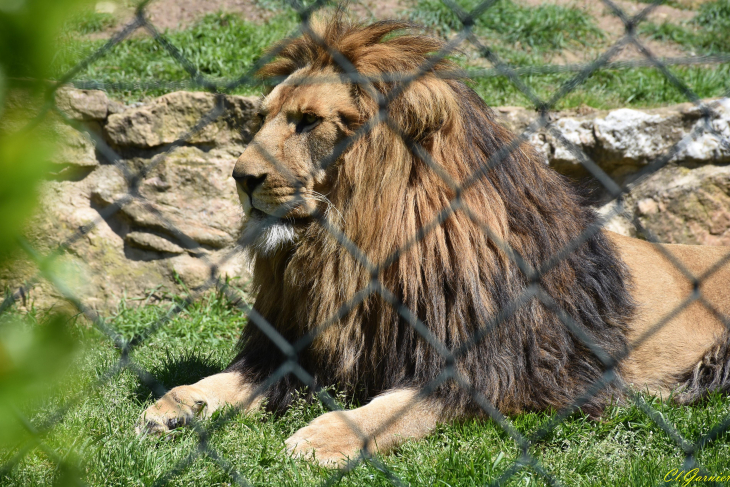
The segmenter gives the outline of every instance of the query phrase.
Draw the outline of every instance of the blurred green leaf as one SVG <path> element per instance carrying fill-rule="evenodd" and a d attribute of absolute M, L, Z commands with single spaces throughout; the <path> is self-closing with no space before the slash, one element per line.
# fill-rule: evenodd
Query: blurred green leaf
<path fill-rule="evenodd" d="M 75 348 L 75 341 L 69 332 L 68 317 L 61 315 L 55 315 L 40 323 L 32 323 L 30 319 L 23 320 L 19 319 L 0 323 L 0 445 L 11 445 L 21 440 L 28 435 L 29 431 L 18 411 L 24 409 L 30 404 L 35 404 L 49 397 L 68 371 Z"/>
<path fill-rule="evenodd" d="M 39 134 L 39 130 L 4 130 L 0 128 L 0 193 L 0 214 L 4 216 L 0 220 L 0 262 L 10 253 L 15 244 L 16 237 L 21 234 L 25 223 L 35 206 L 37 198 L 35 187 L 38 182 L 47 171 L 52 147 L 47 134 Z M 5 120 L 11 119 L 19 122 L 23 120 L 23 114 L 9 113 Z"/>
<path fill-rule="evenodd" d="M 90 5 L 89 0 L 0 0 L 0 61 L 9 78 L 26 77 L 41 81 L 47 77 L 49 67 L 55 52 L 55 46 L 63 26 L 75 12 L 79 12 L 84 5 Z"/>
<path fill-rule="evenodd" d="M 46 173 L 54 142 L 47 135 L 53 131 L 44 130 L 45 122 L 41 112 L 39 120 L 33 120 L 42 104 L 44 92 L 49 86 L 47 81 L 58 38 L 62 28 L 70 16 L 85 4 L 89 4 L 89 0 L 0 0 L 0 214 L 4 215 L 0 221 L 0 263 L 4 261 L 12 251 L 27 219 L 33 210 L 37 199 L 36 186 Z"/>

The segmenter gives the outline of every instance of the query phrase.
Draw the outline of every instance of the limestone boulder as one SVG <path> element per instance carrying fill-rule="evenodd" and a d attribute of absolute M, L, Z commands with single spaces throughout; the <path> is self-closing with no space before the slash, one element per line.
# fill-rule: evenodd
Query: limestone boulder
<path fill-rule="evenodd" d="M 251 111 L 256 108 L 257 98 L 229 96 L 222 97 L 201 93 L 172 94 L 144 105 L 118 108 L 100 92 L 66 90 L 58 95 L 59 107 L 69 123 L 58 122 L 56 138 L 63 142 L 53 161 L 60 167 L 43 186 L 39 210 L 27 228 L 26 236 L 39 257 L 53 254 L 54 272 L 59 280 L 38 279 L 38 264 L 23 254 L 8 268 L 0 270 L 0 285 L 11 290 L 24 289 L 20 296 L 42 308 L 58 305 L 70 293 L 81 298 L 82 303 L 92 308 L 108 310 L 117 306 L 121 297 L 140 298 L 161 287 L 167 292 L 180 293 L 209 284 L 214 271 L 222 278 L 231 277 L 244 284 L 248 278 L 248 263 L 236 243 L 241 223 L 240 209 L 234 183 L 230 177 L 234 163 L 250 138 Z M 182 144 L 161 151 L 156 147 L 175 141 L 178 133 L 194 130 L 200 116 L 218 105 L 225 108 L 211 124 Z M 95 140 L 106 140 L 118 157 L 108 161 L 106 150 L 100 150 Z M 149 123 L 136 125 L 135 121 L 146 116 Z"/>
<path fill-rule="evenodd" d="M 256 107 L 256 99 L 219 95 L 215 96 L 207 93 L 175 92 L 161 97 L 150 103 L 128 109 L 120 113 L 110 115 L 105 126 L 105 132 L 110 142 L 117 147 L 126 146 L 142 148 L 152 148 L 166 144 L 170 144 L 183 137 L 188 144 L 209 144 L 218 146 L 246 142 L 250 136 L 251 125 Z"/>
<path fill-rule="evenodd" d="M 68 166 L 72 166 L 86 168 L 92 168 L 98 166 L 99 162 L 96 156 L 96 147 L 90 135 L 86 133 L 78 131 L 67 125 L 59 123 L 55 124 L 56 134 L 56 140 L 64 141 L 58 147 L 53 157 L 52 162 L 56 164 L 61 168 Z"/>
<path fill-rule="evenodd" d="M 669 161 L 680 164 L 723 164 L 730 163 L 730 98 L 707 101 L 710 116 L 705 120 L 702 110 L 692 103 L 647 110 L 621 109 L 606 111 L 590 110 L 586 113 L 571 111 L 553 114 L 550 125 L 531 134 L 529 140 L 553 167 L 567 175 L 580 178 L 588 174 L 581 161 L 583 155 L 589 158 L 619 183 L 628 182 L 639 169 L 665 154 L 669 154 Z M 537 119 L 537 114 L 531 110 L 511 108 L 507 110 L 497 109 L 498 118 L 511 127 L 516 133 L 521 133 Z M 679 143 L 678 150 L 668 153 Z"/>
<path fill-rule="evenodd" d="M 704 165 L 699 167 L 691 168 L 680 166 L 670 166 L 632 188 L 621 209 L 610 221 L 611 229 L 636 237 L 668 243 L 730 246 L 730 165 Z M 616 207 L 611 204 L 603 208 L 606 215 Z"/>
<path fill-rule="evenodd" d="M 105 92 L 97 90 L 81 90 L 62 88 L 56 92 L 55 99 L 56 106 L 69 118 L 80 121 L 102 121 L 106 119 L 109 112 L 109 106 L 114 103 L 110 101 Z"/>

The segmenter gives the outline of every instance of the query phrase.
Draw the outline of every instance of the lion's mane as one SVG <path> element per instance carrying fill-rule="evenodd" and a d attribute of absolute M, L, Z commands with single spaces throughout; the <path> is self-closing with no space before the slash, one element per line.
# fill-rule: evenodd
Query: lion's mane
<path fill-rule="evenodd" d="M 505 152 L 515 137 L 496 123 L 490 110 L 474 91 L 453 76 L 453 64 L 428 57 L 443 46 L 437 39 L 412 34 L 409 24 L 383 21 L 363 28 L 338 16 L 313 28 L 317 35 L 304 35 L 279 50 L 277 58 L 262 69 L 263 77 L 281 79 L 306 66 L 343 72 L 331 55 L 338 51 L 365 77 L 415 72 L 426 63 L 432 64 L 424 76 L 408 84 L 387 110 L 403 135 L 383 123 L 355 141 L 332 167 L 334 185 L 328 197 L 344 216 L 344 235 L 372 262 L 380 265 L 397 249 L 404 249 L 398 258 L 381 270 L 370 289 L 371 272 L 321 224 L 312 224 L 296 244 L 273 255 L 256 257 L 254 268 L 255 310 L 292 343 L 312 334 L 311 343 L 296 356 L 318 386 L 338 385 L 360 401 L 392 388 L 437 385 L 433 393 L 445 403 L 447 414 L 480 414 L 472 393 L 477 391 L 504 413 L 564 407 L 604 375 L 606 367 L 566 326 L 558 315 L 562 312 L 614 358 L 625 350 L 625 335 L 634 307 L 630 296 L 627 271 L 608 239 L 599 231 L 562 256 L 561 251 L 597 220 L 593 211 L 583 205 L 580 196 L 525 143 Z M 230 367 L 245 373 L 248 379 L 261 384 L 287 359 L 279 348 L 252 323 L 242 332 L 241 351 Z M 456 369 L 473 389 L 441 376 L 449 362 L 413 328 L 409 315 L 418 317 L 432 338 L 450 350 L 467 349 L 455 362 Z M 275 382 L 266 393 L 270 409 L 285 408 L 304 384 L 291 373 Z M 482 167 L 492 165 L 460 195 L 408 147 L 415 141 L 450 178 L 462 183 Z M 378 105 L 364 86 L 351 85 L 362 123 L 377 115 Z M 583 411 L 599 415 L 608 398 L 621 395 L 615 381 L 584 402 Z M 552 262 L 549 271 L 535 281 L 497 242 L 505 242 L 533 270 Z M 515 306 L 532 283 L 538 283 L 557 308 L 551 309 L 534 296 Z M 374 83 L 376 90 L 386 95 L 403 81 L 385 79 Z M 461 208 L 444 218 L 446 207 L 458 195 Z M 400 312 L 392 301 L 404 303 Z"/>

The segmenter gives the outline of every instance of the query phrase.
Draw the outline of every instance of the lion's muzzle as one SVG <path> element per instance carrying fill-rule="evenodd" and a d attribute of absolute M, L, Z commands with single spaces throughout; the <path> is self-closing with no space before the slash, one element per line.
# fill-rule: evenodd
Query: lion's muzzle
<path fill-rule="evenodd" d="M 233 172 L 232 176 L 236 182 L 237 186 L 250 197 L 255 189 L 261 185 L 265 180 L 267 176 L 267 173 L 259 174 L 251 174 L 244 172 L 237 164 Z"/>

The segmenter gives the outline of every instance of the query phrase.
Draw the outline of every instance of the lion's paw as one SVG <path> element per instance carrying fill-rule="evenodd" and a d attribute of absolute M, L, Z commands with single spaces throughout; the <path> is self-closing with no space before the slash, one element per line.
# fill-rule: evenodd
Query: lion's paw
<path fill-rule="evenodd" d="M 328 467 L 335 467 L 345 464 L 348 459 L 356 458 L 365 444 L 356 431 L 351 426 L 351 422 L 344 419 L 348 412 L 329 412 L 317 418 L 305 427 L 300 429 L 285 441 L 287 451 L 295 457 L 308 459 Z"/>
<path fill-rule="evenodd" d="M 189 386 L 181 386 L 171 390 L 154 404 L 145 410 L 135 427 L 135 431 L 139 435 L 147 433 L 163 434 L 180 426 L 188 424 L 197 416 L 201 415 L 206 410 L 206 402 L 198 390 Z"/>

